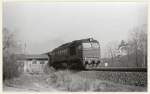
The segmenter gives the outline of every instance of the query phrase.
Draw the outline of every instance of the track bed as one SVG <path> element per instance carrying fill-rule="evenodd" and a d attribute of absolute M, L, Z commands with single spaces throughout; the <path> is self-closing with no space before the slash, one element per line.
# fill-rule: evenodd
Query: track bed
<path fill-rule="evenodd" d="M 98 79 L 102 80 L 111 81 L 117 83 L 128 85 L 138 86 L 147 87 L 147 72 L 131 72 L 127 71 L 129 72 L 121 71 L 82 71 L 77 74 L 80 75 L 82 77 L 86 78 L 90 78 L 94 80 L 94 79 Z"/>

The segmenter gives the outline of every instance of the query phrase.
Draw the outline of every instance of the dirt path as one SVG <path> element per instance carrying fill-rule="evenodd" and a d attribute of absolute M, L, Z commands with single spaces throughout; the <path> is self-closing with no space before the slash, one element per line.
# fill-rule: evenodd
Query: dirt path
<path fill-rule="evenodd" d="M 47 84 L 46 80 L 48 77 L 48 75 L 44 74 L 34 75 L 28 74 L 24 74 L 19 77 L 20 78 L 15 78 L 10 80 L 4 81 L 4 83 L 3 87 L 4 91 L 58 91 L 55 89 L 51 86 Z"/>

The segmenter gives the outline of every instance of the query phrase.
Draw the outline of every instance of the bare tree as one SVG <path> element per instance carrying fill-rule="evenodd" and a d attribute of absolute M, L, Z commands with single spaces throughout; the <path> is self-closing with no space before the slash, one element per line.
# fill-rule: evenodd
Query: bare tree
<path fill-rule="evenodd" d="M 147 65 L 147 26 L 145 25 L 143 25 L 140 30 L 139 35 L 139 47 L 142 53 L 143 59 L 143 64 L 142 64 L 145 68 Z"/>
<path fill-rule="evenodd" d="M 116 41 L 112 41 L 108 43 L 107 46 L 107 47 L 106 51 L 107 49 L 106 53 L 108 58 L 111 58 L 111 62 L 114 63 L 115 59 L 115 58 L 117 55 L 117 51 L 118 45 Z"/>
<path fill-rule="evenodd" d="M 128 42 L 130 45 L 130 49 L 129 47 L 130 51 L 130 54 L 134 54 L 135 58 L 135 62 L 137 66 L 138 67 L 143 66 L 147 66 L 147 26 L 145 25 L 141 25 L 143 26 L 133 29 L 133 30 L 130 34 L 130 38 L 129 38 Z"/>
<path fill-rule="evenodd" d="M 5 79 L 7 78 L 11 78 L 15 76 L 18 76 L 19 73 L 18 70 L 17 58 L 18 58 L 16 54 L 16 52 L 17 52 L 21 51 L 21 47 L 17 44 L 16 35 L 15 37 L 16 33 L 12 31 L 10 31 L 6 28 L 4 28 L 3 31 L 3 78 Z"/>

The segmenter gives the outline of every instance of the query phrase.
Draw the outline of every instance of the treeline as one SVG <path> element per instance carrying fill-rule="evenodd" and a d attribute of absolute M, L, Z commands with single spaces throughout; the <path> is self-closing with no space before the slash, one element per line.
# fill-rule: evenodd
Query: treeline
<path fill-rule="evenodd" d="M 118 45 L 116 42 L 112 42 L 107 45 L 107 53 L 106 53 L 108 57 L 108 58 L 103 59 L 103 63 L 107 62 L 109 66 L 118 67 L 147 67 L 147 25 L 143 25 L 140 27 L 136 28 L 129 32 L 128 39 L 129 40 L 122 40 Z"/>

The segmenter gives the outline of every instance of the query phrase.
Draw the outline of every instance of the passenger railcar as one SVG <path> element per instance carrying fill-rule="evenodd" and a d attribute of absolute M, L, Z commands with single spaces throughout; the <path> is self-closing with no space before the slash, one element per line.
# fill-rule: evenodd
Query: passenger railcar
<path fill-rule="evenodd" d="M 50 52 L 49 57 L 50 55 L 49 64 L 51 66 L 52 66 L 57 69 L 60 68 L 68 68 L 73 69 L 71 68 L 80 69 L 88 69 L 97 68 L 99 66 L 100 62 L 100 45 L 98 41 L 93 39 L 94 38 L 90 38 L 86 39 L 76 40 L 62 45 L 57 48 L 56 48 Z"/>

